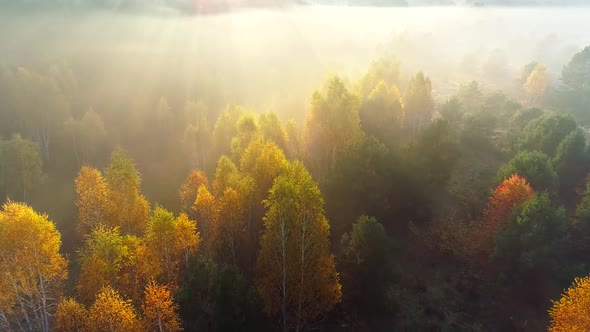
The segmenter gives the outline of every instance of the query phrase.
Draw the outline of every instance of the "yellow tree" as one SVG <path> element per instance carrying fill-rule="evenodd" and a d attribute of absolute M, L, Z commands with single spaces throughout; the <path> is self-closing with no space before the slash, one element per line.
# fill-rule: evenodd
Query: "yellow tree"
<path fill-rule="evenodd" d="M 261 135 L 259 126 L 256 119 L 253 114 L 248 114 L 248 113 L 241 116 L 237 123 L 238 132 L 236 136 L 232 139 L 231 146 L 232 157 L 234 160 L 238 160 L 246 148 L 254 138 Z"/>
<path fill-rule="evenodd" d="M 326 84 L 323 89 L 314 93 L 311 99 L 310 110 L 306 118 L 305 125 L 304 139 L 306 147 L 306 156 L 313 168 L 314 173 L 321 177 L 325 176 L 328 170 L 334 166 L 335 160 L 350 148 L 361 141 L 363 134 L 360 124 L 358 109 L 359 109 L 359 98 L 348 90 L 341 79 L 333 76 Z"/>
<path fill-rule="evenodd" d="M 53 330 L 56 332 L 82 332 L 86 330 L 85 324 L 88 316 L 88 312 L 84 306 L 71 298 L 62 298 L 57 306 L 55 317 L 55 325 Z"/>
<path fill-rule="evenodd" d="M 78 208 L 78 225 L 77 230 L 82 235 L 86 234 L 98 225 L 106 223 L 108 215 L 109 207 L 108 187 L 101 173 L 96 169 L 85 166 L 83 166 L 80 171 L 78 176 L 75 181 L 77 197 L 76 204 Z"/>
<path fill-rule="evenodd" d="M 265 310 L 272 315 L 280 315 L 284 332 L 292 328 L 298 331 L 305 328 L 307 324 L 319 315 L 330 310 L 341 298 L 341 288 L 338 275 L 335 270 L 334 257 L 329 250 L 329 225 L 323 210 L 323 200 L 319 189 L 302 163 L 296 162 L 289 167 L 287 174 L 279 176 L 275 181 L 265 202 L 268 209 L 264 219 L 265 229 L 262 238 L 257 267 L 259 275 L 257 279 L 257 288 L 265 306 Z"/>
<path fill-rule="evenodd" d="M 197 232 L 195 223 L 189 220 L 185 213 L 181 214 L 178 218 L 174 218 L 173 214 L 158 205 L 154 211 L 146 231 L 145 240 L 145 244 L 148 256 L 154 261 L 150 262 L 155 265 L 153 277 L 167 284 L 177 285 L 181 275 L 180 271 L 185 269 L 188 263 L 190 256 L 196 252 L 200 240 Z"/>
<path fill-rule="evenodd" d="M 231 188 L 227 188 L 221 195 L 217 197 L 215 204 L 216 205 L 214 222 L 211 226 L 211 247 L 216 256 L 222 261 L 236 265 L 238 248 L 240 242 L 245 232 L 245 224 L 243 200 L 235 189 Z"/>
<path fill-rule="evenodd" d="M 113 151 L 110 164 L 106 172 L 106 177 L 109 189 L 110 201 L 109 222 L 111 226 L 119 226 L 124 233 L 138 234 L 142 233 L 146 226 L 149 219 L 149 204 L 140 191 L 141 178 L 139 173 L 136 169 L 133 160 L 126 156 L 125 152 L 120 147 Z"/>
<path fill-rule="evenodd" d="M 152 282 L 145 288 L 144 299 L 142 306 L 143 316 L 143 331 L 166 332 L 171 332 L 182 331 L 181 322 L 177 312 L 178 309 L 176 304 L 172 300 L 172 296 L 170 291 L 166 286 L 162 286 Z"/>
<path fill-rule="evenodd" d="M 61 244 L 60 235 L 53 222 L 49 221 L 47 216 L 38 214 L 30 207 L 24 203 L 9 202 L 5 203 L 0 213 L 0 328 L 8 330 L 17 329 L 29 331 L 49 331 L 50 319 L 54 313 L 64 280 L 67 278 L 67 262 L 59 252 Z"/>
<path fill-rule="evenodd" d="M 187 213 L 191 218 L 195 218 L 194 212 L 192 208 L 197 197 L 199 187 L 203 186 L 208 187 L 208 179 L 202 171 L 196 169 L 191 171 L 185 182 L 181 186 L 179 192 L 179 196 L 181 204 L 181 208 L 183 212 Z"/>
<path fill-rule="evenodd" d="M 430 79 L 421 72 L 420 72 L 412 78 L 408 84 L 404 98 L 404 119 L 403 126 L 409 136 L 414 137 L 431 121 L 434 110 L 434 102 L 432 96 L 432 84 Z"/>
<path fill-rule="evenodd" d="M 79 252 L 81 268 L 79 282 L 77 286 L 78 291 L 83 302 L 87 304 L 92 302 L 100 289 L 106 286 L 111 286 L 120 289 L 126 289 L 124 282 L 130 280 L 123 277 L 123 271 L 130 271 L 135 264 L 134 259 L 135 246 L 132 241 L 121 235 L 118 228 L 111 228 L 100 225 L 93 230 L 86 240 L 83 247 Z"/>
<path fill-rule="evenodd" d="M 576 278 L 572 286 L 564 293 L 559 301 L 553 302 L 553 306 L 549 311 L 551 319 L 551 323 L 549 329 L 550 332 L 585 332 L 590 330 L 590 276 L 582 278 Z"/>
<path fill-rule="evenodd" d="M 541 99 L 544 95 L 549 85 L 549 80 L 548 76 L 547 69 L 544 65 L 537 64 L 533 70 L 528 77 L 526 81 L 523 85 L 523 89 L 525 94 L 525 103 L 532 106 L 538 105 Z"/>
<path fill-rule="evenodd" d="M 211 227 L 213 224 L 216 213 L 215 210 L 215 198 L 209 191 L 206 186 L 199 186 L 197 196 L 192 209 L 195 214 L 196 219 L 198 223 L 198 229 L 203 241 L 205 254 L 209 254 Z"/>
<path fill-rule="evenodd" d="M 218 161 L 215 174 L 215 177 L 212 186 L 214 196 L 219 196 L 223 194 L 226 189 L 233 187 L 235 183 L 238 179 L 240 175 L 236 166 L 229 157 L 225 156 L 221 156 Z"/>
<path fill-rule="evenodd" d="M 118 332 L 128 332 L 141 331 L 141 324 L 130 301 L 123 299 L 119 293 L 108 285 L 100 290 L 94 302 L 88 312 L 88 319 L 86 327 L 88 332 L 101 332 L 105 331 Z"/>

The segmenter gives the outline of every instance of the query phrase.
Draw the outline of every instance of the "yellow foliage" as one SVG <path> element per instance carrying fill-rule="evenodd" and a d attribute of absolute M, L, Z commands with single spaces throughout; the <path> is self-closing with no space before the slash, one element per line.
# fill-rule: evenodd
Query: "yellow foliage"
<path fill-rule="evenodd" d="M 88 312 L 84 306 L 71 298 L 62 298 L 59 303 L 56 310 L 54 332 L 80 332 L 85 331 L 85 326 L 88 315 Z"/>
<path fill-rule="evenodd" d="M 170 332 L 182 331 L 181 322 L 176 312 L 178 307 L 173 302 L 170 290 L 165 286 L 161 286 L 152 282 L 145 288 L 145 299 L 142 305 L 143 317 L 143 331 Z"/>
<path fill-rule="evenodd" d="M 134 309 L 129 300 L 122 299 L 119 293 L 109 286 L 101 289 L 97 296 L 95 301 L 89 310 L 88 316 L 87 329 L 88 332 L 101 332 L 105 331 L 118 332 L 140 332 L 140 322 L 137 317 Z"/>
<path fill-rule="evenodd" d="M 240 239 L 245 231 L 245 224 L 243 200 L 237 191 L 232 188 L 227 188 L 223 193 L 215 202 L 215 210 L 216 214 L 211 229 L 210 247 L 220 260 L 236 265 L 236 256 L 238 249 Z"/>
<path fill-rule="evenodd" d="M 214 197 L 205 186 L 199 186 L 197 196 L 192 208 L 195 213 L 196 219 L 198 223 L 198 228 L 199 232 L 202 237 L 205 248 L 204 248 L 206 253 L 209 252 L 210 237 L 211 231 L 211 226 L 214 222 L 215 214 L 215 199 Z"/>
<path fill-rule="evenodd" d="M 30 330 L 48 331 L 49 318 L 53 315 L 56 300 L 59 296 L 63 282 L 67 277 L 67 266 L 66 261 L 59 251 L 61 244 L 60 234 L 47 216 L 38 214 L 28 205 L 9 201 L 5 203 L 0 214 L 0 305 L 0 312 L 10 316 L 8 321 L 26 321 Z"/>
<path fill-rule="evenodd" d="M 551 324 L 549 328 L 549 332 L 585 332 L 590 330 L 590 276 L 582 278 L 576 278 L 572 286 L 564 293 L 559 301 L 553 302 L 553 306 L 549 311 L 551 318 Z"/>
<path fill-rule="evenodd" d="M 82 235 L 86 234 L 99 224 L 106 222 L 109 201 L 108 196 L 108 186 L 99 170 L 85 166 L 81 168 L 78 176 L 75 181 L 76 188 L 76 192 L 78 196 L 76 203 L 79 213 L 77 230 Z"/>
<path fill-rule="evenodd" d="M 329 250 L 329 225 L 323 210 L 323 199 L 317 186 L 303 165 L 298 162 L 290 166 L 286 175 L 278 176 L 265 203 L 268 209 L 264 219 L 265 229 L 262 239 L 257 268 L 260 273 L 256 282 L 258 291 L 268 313 L 272 315 L 281 315 L 286 325 L 285 330 L 294 327 L 297 331 L 322 313 L 330 310 L 341 298 L 341 287 L 338 274 L 335 269 L 334 257 Z"/>
<path fill-rule="evenodd" d="M 192 170 L 186 180 L 181 186 L 179 192 L 179 196 L 182 210 L 187 213 L 191 213 L 191 210 L 195 201 L 197 197 L 199 187 L 203 186 L 208 187 L 208 179 L 202 171 L 198 170 Z"/>

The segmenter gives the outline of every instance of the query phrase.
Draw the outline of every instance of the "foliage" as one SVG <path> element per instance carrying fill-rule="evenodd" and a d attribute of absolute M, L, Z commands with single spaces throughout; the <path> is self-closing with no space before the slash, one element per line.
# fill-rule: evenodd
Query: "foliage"
<path fill-rule="evenodd" d="M 543 153 L 538 151 L 530 152 L 525 152 L 519 153 L 498 171 L 497 181 L 500 182 L 516 174 L 526 179 L 535 191 L 546 191 L 553 192 L 557 189 L 558 179 L 549 157 Z"/>
<path fill-rule="evenodd" d="M 524 177 L 514 174 L 502 182 L 492 193 L 488 201 L 480 227 L 477 231 L 479 235 L 473 240 L 477 241 L 477 246 L 484 252 L 487 257 L 493 252 L 495 234 L 500 231 L 504 230 L 508 225 L 513 212 L 523 204 L 534 197 L 534 192 Z"/>
<path fill-rule="evenodd" d="M 404 121 L 403 126 L 405 130 L 410 137 L 416 137 L 422 128 L 428 125 L 433 115 L 434 107 L 434 102 L 432 96 L 432 84 L 430 79 L 421 72 L 419 72 L 409 81 L 404 97 Z"/>
<path fill-rule="evenodd" d="M 141 331 L 141 326 L 140 321 L 130 301 L 123 299 L 119 293 L 109 286 L 105 286 L 99 291 L 94 302 L 88 311 L 88 321 L 86 325 L 86 331 L 93 332 L 107 331 L 120 332 L 128 332 Z"/>
<path fill-rule="evenodd" d="M 129 158 L 121 148 L 118 148 L 113 151 L 110 164 L 106 172 L 106 178 L 109 188 L 109 194 L 111 201 L 109 215 L 109 225 L 120 227 L 122 231 L 131 234 L 140 234 L 145 228 L 149 219 L 149 204 L 140 191 L 141 178 L 139 173 L 135 167 L 133 160 Z"/>
<path fill-rule="evenodd" d="M 362 216 L 352 225 L 352 231 L 344 235 L 341 240 L 342 252 L 339 261 L 344 298 L 344 303 L 352 307 L 350 311 L 368 319 L 378 317 L 386 313 L 387 306 L 387 292 L 393 278 L 393 272 L 389 260 L 393 244 L 392 239 L 386 234 L 382 225 L 374 217 Z"/>
<path fill-rule="evenodd" d="M 144 300 L 141 307 L 143 315 L 142 320 L 142 329 L 145 331 L 172 332 L 182 331 L 181 322 L 176 312 L 177 311 L 177 307 L 172 300 L 172 296 L 170 290 L 166 287 L 152 282 L 146 286 Z"/>
<path fill-rule="evenodd" d="M 179 195 L 181 206 L 182 211 L 188 214 L 193 218 L 195 217 L 194 211 L 192 209 L 194 203 L 197 198 L 199 188 L 203 185 L 206 189 L 208 186 L 208 180 L 205 174 L 201 171 L 195 169 L 190 172 L 185 182 L 181 186 L 179 190 Z"/>
<path fill-rule="evenodd" d="M 85 331 L 87 319 L 88 319 L 88 312 L 86 308 L 75 300 L 71 298 L 62 298 L 58 304 L 56 309 L 54 331 L 59 332 L 80 332 Z"/>
<path fill-rule="evenodd" d="M 507 226 L 496 233 L 495 242 L 494 260 L 501 263 L 510 278 L 518 277 L 520 273 L 530 271 L 549 271 L 555 274 L 563 271 L 561 258 L 564 253 L 564 244 L 566 240 L 567 224 L 565 210 L 561 207 L 553 207 L 548 195 L 544 193 L 536 195 L 516 209 L 512 214 Z"/>
<path fill-rule="evenodd" d="M 49 331 L 51 318 L 54 313 L 63 283 L 67 276 L 66 261 L 59 251 L 61 244 L 60 234 L 46 215 L 39 214 L 26 204 L 7 201 L 0 212 L 0 327 L 7 330 L 20 329 L 31 331 Z"/>
<path fill-rule="evenodd" d="M 560 114 L 547 114 L 530 122 L 524 129 L 519 144 L 521 150 L 534 151 L 539 151 L 549 156 L 554 156 L 561 141 L 577 127 L 575 120 L 571 116 Z"/>
<path fill-rule="evenodd" d="M 43 165 L 39 148 L 37 144 L 21 137 L 20 134 L 14 134 L 10 140 L 4 141 L 0 140 L 0 184 L 4 194 L 15 199 L 21 199 L 26 203 L 29 197 L 29 193 L 44 180 Z"/>
<path fill-rule="evenodd" d="M 358 97 L 348 90 L 341 79 L 336 76 L 327 81 L 323 89 L 314 93 L 311 100 L 310 110 L 307 116 L 305 124 L 304 141 L 307 160 L 313 172 L 320 178 L 324 177 L 333 166 L 338 157 L 359 142 L 363 135 L 360 123 L 358 110 L 359 106 Z"/>
<path fill-rule="evenodd" d="M 322 313 L 331 309 L 341 299 L 341 288 L 334 264 L 334 257 L 329 251 L 329 225 L 323 213 L 323 199 L 318 188 L 301 162 L 296 162 L 289 167 L 287 173 L 276 178 L 265 203 L 267 210 L 264 221 L 265 227 L 257 264 L 258 278 L 256 284 L 267 313 L 281 317 L 281 325 L 284 331 L 292 327 L 296 329 L 304 327 Z"/>
<path fill-rule="evenodd" d="M 87 234 L 100 224 L 107 224 L 108 213 L 110 208 L 110 204 L 108 186 L 101 173 L 96 169 L 85 166 L 81 168 L 78 176 L 75 181 L 77 197 L 76 204 L 78 208 L 78 225 L 77 229 L 79 234 L 83 235 Z"/>
<path fill-rule="evenodd" d="M 551 323 L 548 332 L 580 332 L 587 331 L 590 327 L 590 277 L 584 277 L 582 278 L 576 278 L 570 288 L 566 290 L 562 296 L 558 301 L 554 301 L 552 307 L 549 311 L 551 318 Z"/>

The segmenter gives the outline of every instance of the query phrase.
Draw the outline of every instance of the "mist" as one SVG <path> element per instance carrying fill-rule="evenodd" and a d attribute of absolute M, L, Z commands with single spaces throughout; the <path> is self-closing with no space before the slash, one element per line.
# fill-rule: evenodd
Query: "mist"
<path fill-rule="evenodd" d="M 53 297 L 73 296 L 70 304 L 97 311 L 98 293 L 119 292 L 139 314 L 133 326 L 146 326 L 149 312 L 143 304 L 149 286 L 168 285 L 173 330 L 280 330 L 438 331 L 443 330 L 537 331 L 557 322 L 557 298 L 575 277 L 590 274 L 586 257 L 590 234 L 590 144 L 590 8 L 582 1 L 483 0 L 299 1 L 84 0 L 0 2 L 0 196 L 5 202 L 0 215 L 0 263 L 17 244 L 1 242 L 18 234 L 20 215 L 47 226 L 57 239 L 49 247 L 64 258 L 54 284 L 64 286 Z M 19 327 L 47 331 L 66 316 L 56 314 L 57 302 L 43 310 L 44 319 L 31 323 L 15 299 L 26 298 L 0 279 L 0 330 Z M 101 242 L 120 246 L 116 260 L 98 249 Z M 104 314 L 91 314 L 80 330 L 91 329 Z M 20 264 L 2 264 L 0 275 L 25 275 L 7 269 Z M 109 274 L 95 267 L 112 264 Z M 9 284 L 37 284 L 36 279 Z"/>
<path fill-rule="evenodd" d="M 251 10 L 207 16 L 181 16 L 129 15 L 105 12 L 86 12 L 82 14 L 47 14 L 15 15 L 3 12 L 0 22 L 0 60 L 4 65 L 42 67 L 60 63 L 71 68 L 79 81 L 87 103 L 97 107 L 95 98 L 103 94 L 119 96 L 123 85 L 127 97 L 141 94 L 153 99 L 165 96 L 178 103 L 188 99 L 203 100 L 219 107 L 230 102 L 247 105 L 255 109 L 278 111 L 284 117 L 301 118 L 312 91 L 330 74 L 337 73 L 356 80 L 373 60 L 385 55 L 392 55 L 399 59 L 405 78 L 421 70 L 432 76 L 435 95 L 442 96 L 451 93 L 461 83 L 472 80 L 480 81 L 490 89 L 509 89 L 523 66 L 532 61 L 546 64 L 553 78 L 557 78 L 563 66 L 588 39 L 584 32 L 590 27 L 586 8 L 484 8 L 450 7 L 374 8 L 366 7 L 316 7 L 267 10 Z"/>

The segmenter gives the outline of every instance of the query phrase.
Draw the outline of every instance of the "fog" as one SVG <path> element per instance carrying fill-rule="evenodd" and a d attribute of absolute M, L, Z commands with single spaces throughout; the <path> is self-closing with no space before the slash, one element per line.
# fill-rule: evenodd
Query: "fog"
<path fill-rule="evenodd" d="M 458 84 L 475 79 L 489 89 L 510 89 L 522 66 L 532 61 L 545 63 L 554 80 L 574 53 L 588 43 L 586 31 L 590 29 L 588 8 L 504 8 L 432 7 L 391 8 L 327 7 L 314 6 L 272 10 L 249 10 L 224 14 L 200 16 L 164 15 L 128 15 L 105 12 L 39 13 L 28 15 L 4 13 L 0 15 L 0 63 L 11 66 L 23 66 L 41 69 L 53 64 L 64 65 L 72 69 L 80 85 L 83 98 L 79 101 L 99 108 L 104 96 L 123 102 L 139 95 L 155 99 L 165 96 L 177 105 L 188 99 L 203 100 L 215 109 L 231 102 L 245 105 L 258 110 L 274 110 L 284 117 L 300 119 L 304 113 L 309 96 L 329 74 L 337 73 L 352 80 L 356 79 L 372 61 L 384 55 L 393 55 L 400 60 L 404 78 L 420 70 L 432 77 L 435 96 L 440 97 L 453 92 Z"/>

